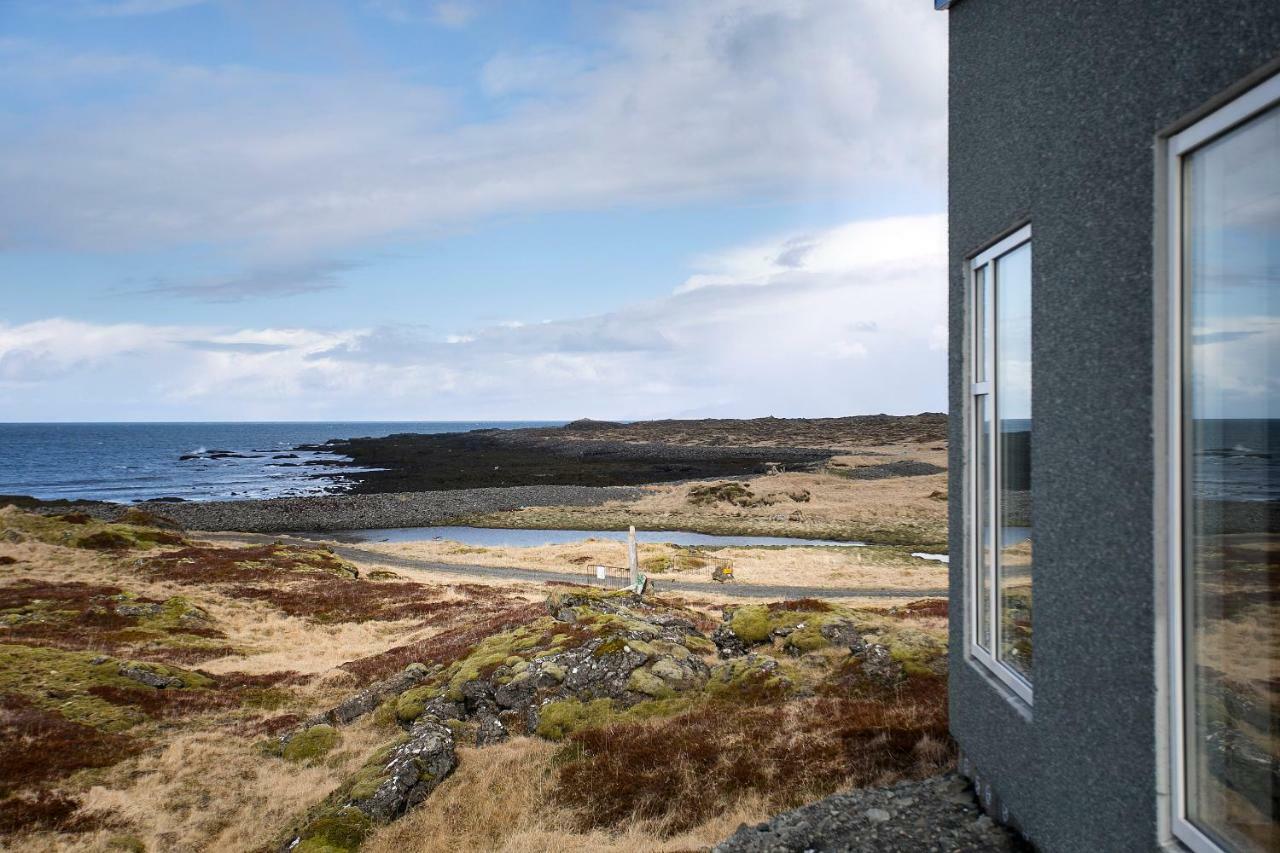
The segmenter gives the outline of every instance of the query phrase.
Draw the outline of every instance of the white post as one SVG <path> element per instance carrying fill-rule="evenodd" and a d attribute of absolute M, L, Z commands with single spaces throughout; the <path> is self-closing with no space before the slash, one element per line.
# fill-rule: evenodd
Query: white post
<path fill-rule="evenodd" d="M 638 585 L 639 577 L 638 558 L 635 527 L 630 525 L 628 537 L 628 565 L 630 576 L 630 583 L 633 589 Z"/>

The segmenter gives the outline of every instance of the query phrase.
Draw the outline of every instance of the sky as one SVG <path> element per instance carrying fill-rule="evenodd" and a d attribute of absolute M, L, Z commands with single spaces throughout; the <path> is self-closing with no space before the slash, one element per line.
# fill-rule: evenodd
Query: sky
<path fill-rule="evenodd" d="M 0 420 L 398 420 L 816 416 L 945 410 L 945 290 L 946 18 L 924 0 L 726 0 L 622 2 L 475 0 L 0 0 Z"/>

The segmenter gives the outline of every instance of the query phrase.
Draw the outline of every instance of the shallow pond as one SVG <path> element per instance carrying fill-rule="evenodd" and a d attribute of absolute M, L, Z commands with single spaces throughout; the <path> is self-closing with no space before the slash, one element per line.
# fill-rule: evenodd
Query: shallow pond
<path fill-rule="evenodd" d="M 575 543 L 590 539 L 626 541 L 627 531 L 582 530 L 510 529 L 457 526 L 396 528 L 340 531 L 325 533 L 325 537 L 350 542 L 409 542 L 438 540 L 449 540 L 476 547 L 531 547 Z M 728 547 L 732 546 L 863 547 L 866 543 L 786 537 L 713 535 L 681 531 L 637 531 L 637 541 L 645 543 L 663 543 L 684 546 Z"/>

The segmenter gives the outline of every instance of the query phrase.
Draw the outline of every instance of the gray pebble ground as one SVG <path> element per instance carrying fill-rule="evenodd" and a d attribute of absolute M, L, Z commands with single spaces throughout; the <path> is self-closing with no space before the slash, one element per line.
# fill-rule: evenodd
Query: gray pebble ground
<path fill-rule="evenodd" d="M 794 810 L 777 815 L 765 823 L 741 826 L 733 836 L 713 848 L 713 853 L 902 853 L 975 853 L 985 851 L 1028 853 L 1033 849 L 981 812 L 967 782 L 953 773 L 938 777 L 881 788 L 861 789 L 833 796 Z"/>
<path fill-rule="evenodd" d="M 565 485 L 534 486 L 374 494 L 335 495 L 254 500 L 137 504 L 141 508 L 166 516 L 192 530 L 264 532 L 317 531 L 427 526 L 445 524 L 473 515 L 512 510 L 527 506 L 592 506 L 611 500 L 632 500 L 645 493 L 637 487 L 588 487 Z M 111 505 L 84 505 L 85 512 L 112 517 L 125 509 Z"/>

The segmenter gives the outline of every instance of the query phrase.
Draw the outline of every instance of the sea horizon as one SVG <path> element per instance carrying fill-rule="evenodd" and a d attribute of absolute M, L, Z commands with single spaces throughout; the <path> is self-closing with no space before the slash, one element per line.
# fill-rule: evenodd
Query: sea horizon
<path fill-rule="evenodd" d="M 350 466 L 348 457 L 327 451 L 296 449 L 303 445 L 319 445 L 334 439 L 384 436 L 399 432 L 434 434 L 482 429 L 510 429 L 560 425 L 567 421 L 516 420 L 394 421 L 200 421 L 0 422 L 0 494 L 26 495 L 45 500 L 100 500 L 127 503 L 168 498 L 194 501 L 299 497 L 348 492 L 352 475 L 367 469 Z"/>

